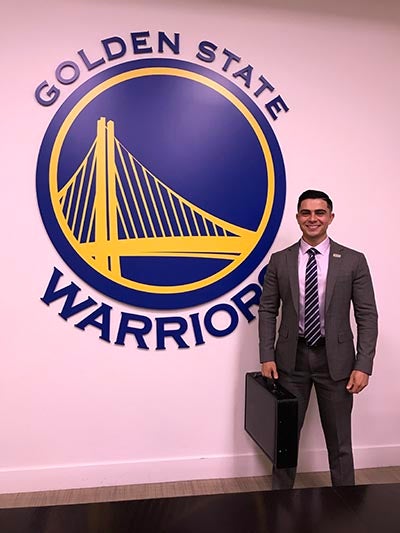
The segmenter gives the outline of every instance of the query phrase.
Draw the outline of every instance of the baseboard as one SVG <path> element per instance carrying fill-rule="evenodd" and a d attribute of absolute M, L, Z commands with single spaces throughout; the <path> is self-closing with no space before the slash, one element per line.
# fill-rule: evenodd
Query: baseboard
<path fill-rule="evenodd" d="M 27 469 L 0 469 L 0 493 L 28 492 L 82 488 L 182 481 L 198 479 L 210 479 L 255 476 L 266 474 L 272 471 L 269 463 L 262 455 L 250 454 L 233 456 L 210 456 L 206 457 L 167 459 L 96 464 L 68 465 Z"/>
<path fill-rule="evenodd" d="M 353 449 L 355 469 L 382 467 L 389 466 L 396 466 L 400 465 L 400 445 L 394 445 L 390 446 L 357 447 Z M 319 450 L 302 450 L 299 455 L 298 472 L 312 472 L 325 471 L 329 470 L 327 452 L 324 448 Z"/>
<path fill-rule="evenodd" d="M 168 482 L 201 479 L 209 479 L 260 476 L 271 474 L 271 464 L 264 456 L 253 453 L 233 456 L 220 456 L 196 457 L 96 464 L 66 465 L 25 469 L 0 469 L 0 494 L 82 488 Z M 398 466 L 400 462 L 400 445 L 356 448 L 354 452 L 356 468 L 368 468 L 390 466 Z M 298 472 L 312 472 L 328 470 L 326 450 L 302 450 L 299 457 Z"/>

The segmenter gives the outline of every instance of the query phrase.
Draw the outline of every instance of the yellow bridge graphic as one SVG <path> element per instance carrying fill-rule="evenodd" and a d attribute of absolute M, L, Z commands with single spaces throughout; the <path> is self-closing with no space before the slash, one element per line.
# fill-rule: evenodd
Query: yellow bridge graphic
<path fill-rule="evenodd" d="M 75 245 L 81 256 L 94 263 L 98 270 L 110 272 L 121 277 L 120 257 L 150 256 L 218 258 L 236 260 L 254 246 L 256 233 L 222 220 L 200 208 L 178 194 L 153 174 L 129 152 L 115 136 L 114 122 L 103 117 L 97 121 L 97 136 L 77 169 L 69 180 L 58 192 L 59 205 Z"/>

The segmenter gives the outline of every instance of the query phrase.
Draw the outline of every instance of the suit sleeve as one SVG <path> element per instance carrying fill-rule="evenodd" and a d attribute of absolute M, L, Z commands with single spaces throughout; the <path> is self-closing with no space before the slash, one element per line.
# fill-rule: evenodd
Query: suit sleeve
<path fill-rule="evenodd" d="M 357 326 L 357 344 L 356 357 L 354 369 L 362 371 L 368 374 L 372 374 L 373 362 L 375 354 L 378 331 L 378 317 L 372 281 L 369 269 L 364 255 L 360 254 L 360 256 L 353 280 L 352 293 L 352 298 L 355 318 Z"/>
<path fill-rule="evenodd" d="M 275 360 L 276 321 L 280 305 L 280 295 L 277 274 L 277 263 L 276 256 L 272 254 L 264 280 L 262 295 L 260 299 L 259 314 L 259 343 L 260 363 L 269 362 Z"/>

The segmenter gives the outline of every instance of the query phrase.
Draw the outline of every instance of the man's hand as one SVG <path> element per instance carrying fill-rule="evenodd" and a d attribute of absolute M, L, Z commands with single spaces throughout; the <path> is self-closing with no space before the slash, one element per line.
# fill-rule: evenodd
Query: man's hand
<path fill-rule="evenodd" d="M 276 365 L 277 364 L 273 361 L 270 362 L 266 362 L 262 363 L 261 370 L 261 372 L 264 377 L 278 379 L 278 374 Z"/>
<path fill-rule="evenodd" d="M 350 376 L 348 383 L 346 387 L 349 392 L 353 394 L 356 394 L 362 391 L 368 384 L 369 379 L 369 375 L 361 371 L 357 370 L 353 370 Z"/>

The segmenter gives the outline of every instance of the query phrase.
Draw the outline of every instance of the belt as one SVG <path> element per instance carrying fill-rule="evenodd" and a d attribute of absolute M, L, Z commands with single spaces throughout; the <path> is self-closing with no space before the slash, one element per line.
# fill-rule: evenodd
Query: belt
<path fill-rule="evenodd" d="M 312 348 L 315 347 L 325 346 L 326 343 L 325 338 L 326 337 L 320 337 L 316 343 L 315 343 L 311 346 L 309 345 L 304 336 L 298 336 L 298 343 L 301 343 L 306 345 L 307 346 Z"/>

